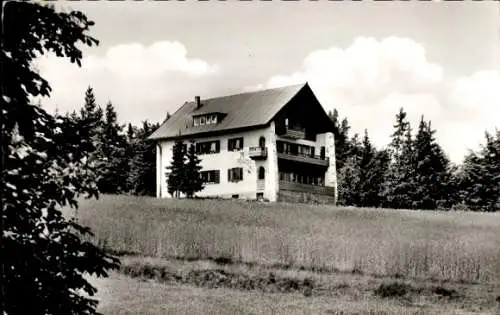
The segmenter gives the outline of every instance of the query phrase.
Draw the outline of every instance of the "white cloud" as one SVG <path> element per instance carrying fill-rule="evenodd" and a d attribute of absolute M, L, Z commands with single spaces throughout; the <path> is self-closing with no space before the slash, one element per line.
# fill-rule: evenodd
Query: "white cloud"
<path fill-rule="evenodd" d="M 448 87 L 448 93 L 445 101 L 448 105 L 447 116 L 442 123 L 442 141 L 452 150 L 460 151 L 465 153 L 467 149 L 478 149 L 479 145 L 484 143 L 484 133 L 486 130 L 493 132 L 496 128 L 500 128 L 500 71 L 494 70 L 478 71 L 467 77 L 462 77 L 451 81 Z"/>
<path fill-rule="evenodd" d="M 468 147 L 476 147 L 482 140 L 485 128 L 500 127 L 500 76 L 498 71 L 480 71 L 468 77 L 451 80 L 445 78 L 441 66 L 427 60 L 425 49 L 422 45 L 408 38 L 390 37 L 380 40 L 362 37 L 356 39 L 351 45 L 344 49 L 336 47 L 311 52 L 304 60 L 300 69 L 290 74 L 273 76 L 264 84 L 250 86 L 246 89 L 270 88 L 308 81 L 322 104 L 329 110 L 337 108 L 341 116 L 347 116 L 354 132 L 362 133 L 366 127 L 376 145 L 380 146 L 388 144 L 395 117 L 400 107 L 404 108 L 414 129 L 418 128 L 418 122 L 422 114 L 429 120 L 438 131 L 437 135 L 438 139 L 453 161 L 460 162 Z"/>
<path fill-rule="evenodd" d="M 53 89 L 50 99 L 45 99 L 41 102 L 49 111 L 53 111 L 57 106 L 60 111 L 79 109 L 82 104 L 86 88 L 90 85 L 94 88 L 96 98 L 102 105 L 110 99 L 118 110 L 120 120 L 137 123 L 141 120 L 155 116 L 161 121 L 167 110 L 174 111 L 183 100 L 184 91 L 188 81 L 192 83 L 209 78 L 218 72 L 218 67 L 210 64 L 205 60 L 188 57 L 187 51 L 183 44 L 175 41 L 159 41 L 149 46 L 145 46 L 137 43 L 123 44 L 110 47 L 103 56 L 91 55 L 83 58 L 81 68 L 53 55 L 44 56 L 38 59 L 37 67 L 43 77 L 49 81 Z M 166 100 L 179 99 L 175 104 L 168 104 Z"/>

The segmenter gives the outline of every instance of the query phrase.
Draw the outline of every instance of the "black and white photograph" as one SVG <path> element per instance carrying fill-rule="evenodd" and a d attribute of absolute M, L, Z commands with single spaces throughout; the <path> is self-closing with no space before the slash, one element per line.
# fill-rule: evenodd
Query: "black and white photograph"
<path fill-rule="evenodd" d="M 0 315 L 96 314 L 283 315 L 316 314 L 359 315 L 500 314 L 500 1 L 419 1 L 239 0 L 131 1 L 10 1 L 2 1 L 1 74 L 1 170 Z"/>

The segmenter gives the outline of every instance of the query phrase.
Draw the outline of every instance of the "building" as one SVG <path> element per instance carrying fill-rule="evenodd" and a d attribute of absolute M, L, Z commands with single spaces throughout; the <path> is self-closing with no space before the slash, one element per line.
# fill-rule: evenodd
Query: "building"
<path fill-rule="evenodd" d="M 205 182 L 203 190 L 196 195 L 200 197 L 213 197 L 296 201 L 307 199 L 313 199 L 335 203 L 337 196 L 336 166 L 333 124 L 307 83 L 204 100 L 197 96 L 194 101 L 185 103 L 148 138 L 157 142 L 157 197 L 168 198 L 167 181 L 167 167 L 172 159 L 172 150 L 175 140 L 180 138 L 187 143 L 194 142 L 203 167 L 201 175 Z"/>

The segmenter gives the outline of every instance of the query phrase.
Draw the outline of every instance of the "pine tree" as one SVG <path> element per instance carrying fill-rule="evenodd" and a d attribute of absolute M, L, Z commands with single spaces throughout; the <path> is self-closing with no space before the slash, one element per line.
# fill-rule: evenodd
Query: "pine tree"
<path fill-rule="evenodd" d="M 130 144 L 132 142 L 135 137 L 135 133 L 136 133 L 131 123 L 128 123 L 127 128 L 127 140 Z"/>
<path fill-rule="evenodd" d="M 154 196 L 156 193 L 156 146 L 154 142 L 147 140 L 151 133 L 159 127 L 159 123 L 149 123 L 148 121 L 144 121 L 142 127 L 138 129 L 130 126 L 129 130 L 133 130 L 128 134 L 133 134 L 133 138 L 129 142 L 128 154 L 129 158 L 129 167 L 128 186 L 131 192 L 136 195 L 143 195 Z"/>
<path fill-rule="evenodd" d="M 359 140 L 359 134 L 353 134 L 355 135 L 344 144 L 344 153 L 343 153 L 345 161 L 342 165 L 338 172 L 339 202 L 344 205 L 349 205 L 358 206 L 360 202 L 360 186 L 359 188 L 361 177 L 360 162 L 362 158 L 362 146 Z"/>
<path fill-rule="evenodd" d="M 104 193 L 110 193 L 114 194 L 127 191 L 127 178 L 129 171 L 129 166 L 127 154 L 127 145 L 125 137 L 121 134 L 122 128 L 117 121 L 117 113 L 112 103 L 108 102 L 105 109 L 105 117 L 102 126 L 102 131 L 100 135 L 100 141 L 101 145 L 99 155 L 101 156 L 102 166 L 102 175 L 98 183 L 100 191 Z"/>
<path fill-rule="evenodd" d="M 349 156 L 350 152 L 349 153 L 350 148 L 349 141 L 349 133 L 350 127 L 347 118 L 344 118 L 341 123 L 339 130 L 338 140 L 336 140 L 336 163 L 340 169 L 346 161 Z"/>
<path fill-rule="evenodd" d="M 375 157 L 376 151 L 373 147 L 371 143 L 369 137 L 368 132 L 365 128 L 365 133 L 363 139 L 361 149 L 361 157 L 359 163 L 360 175 L 359 196 L 359 206 L 368 207 L 373 207 L 378 206 L 378 193 L 379 187 L 375 184 L 376 178 L 374 178 L 377 169 L 373 167 L 375 166 Z"/>
<path fill-rule="evenodd" d="M 349 133 L 350 127 L 347 118 L 344 118 L 339 124 L 339 117 L 338 112 L 335 108 L 333 111 L 329 111 L 328 115 L 332 121 L 334 126 L 333 133 L 334 133 L 335 143 L 336 165 L 337 169 L 341 169 L 346 160 L 349 155 Z"/>
<path fill-rule="evenodd" d="M 415 147 L 414 158 L 415 162 L 414 179 L 415 184 L 414 186 L 413 207 L 420 209 L 435 209 L 440 205 L 444 206 L 451 197 L 449 184 L 450 182 L 450 167 L 449 162 L 443 151 L 434 138 L 435 130 L 431 130 L 431 122 L 426 123 L 422 115 L 415 141 Z"/>
<path fill-rule="evenodd" d="M 491 135 L 487 132 L 485 132 L 486 143 L 479 152 L 470 152 L 466 157 L 463 164 L 459 186 L 459 190 L 462 201 L 471 209 L 475 211 L 498 211 L 500 208 L 500 134 L 497 129 L 495 137 Z"/>
<path fill-rule="evenodd" d="M 392 208 L 412 208 L 412 195 L 414 187 L 413 182 L 413 164 L 414 160 L 413 155 L 413 143 L 411 133 L 411 127 L 406 117 L 406 113 L 402 107 L 396 117 L 396 123 L 394 126 L 395 131 L 392 135 L 392 140 L 389 146 L 390 163 L 384 186 L 384 195 L 388 206 Z"/>
<path fill-rule="evenodd" d="M 94 146 L 92 150 L 88 152 L 88 161 L 96 163 L 100 165 L 103 163 L 101 135 L 102 134 L 103 120 L 103 112 L 101 107 L 96 102 L 93 90 L 89 85 L 85 93 L 85 102 L 83 107 L 80 111 L 80 118 L 78 132 L 79 136 L 85 141 L 89 142 Z M 102 170 L 101 166 L 97 166 L 98 177 L 100 178 Z"/>
<path fill-rule="evenodd" d="M 185 147 L 182 140 L 176 140 L 173 147 L 172 152 L 173 150 L 172 160 L 170 164 L 167 168 L 167 179 L 168 191 L 173 197 L 180 198 L 180 192 L 185 191 L 185 172 L 186 156 Z"/>
<path fill-rule="evenodd" d="M 88 134 L 88 137 L 92 139 L 96 137 L 100 134 L 102 128 L 103 122 L 103 111 L 101 107 L 97 105 L 94 94 L 93 89 L 89 86 L 85 93 L 85 102 L 83 107 L 80 112 L 82 124 L 83 127 Z"/>
<path fill-rule="evenodd" d="M 349 206 L 356 206 L 359 201 L 359 196 L 360 174 L 359 163 L 356 156 L 349 156 L 346 161 L 342 167 L 338 172 L 338 203 L 342 205 Z"/>
<path fill-rule="evenodd" d="M 200 176 L 200 172 L 202 168 L 200 164 L 202 162 L 197 155 L 196 152 L 194 143 L 191 143 L 187 152 L 187 163 L 185 166 L 185 183 L 183 189 L 183 193 L 185 193 L 188 198 L 193 198 L 196 192 L 200 191 L 204 188 L 203 186 L 203 182 Z"/>
<path fill-rule="evenodd" d="M 369 182 L 371 183 L 371 188 L 368 192 L 366 199 L 372 202 L 369 206 L 376 207 L 388 207 L 388 203 L 385 194 L 385 179 L 388 172 L 389 167 L 390 163 L 390 157 L 389 153 L 387 149 L 383 149 L 376 152 L 375 156 L 372 163 L 369 167 L 370 171 L 371 169 Z"/>
<path fill-rule="evenodd" d="M 485 188 L 486 192 L 485 209 L 487 211 L 495 211 L 500 210 L 500 130 L 497 129 L 495 135 L 491 135 L 485 131 L 486 143 L 482 153 L 483 157 L 483 162 L 485 173 Z"/>

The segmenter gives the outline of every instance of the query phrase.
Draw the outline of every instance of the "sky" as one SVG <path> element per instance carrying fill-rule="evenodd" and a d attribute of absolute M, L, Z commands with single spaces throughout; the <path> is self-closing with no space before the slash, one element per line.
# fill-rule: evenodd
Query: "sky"
<path fill-rule="evenodd" d="M 389 143 L 395 116 L 401 106 L 406 111 L 413 128 L 417 128 L 422 114 L 437 131 L 436 137 L 452 161 L 459 163 L 470 148 L 477 150 L 484 141 L 484 132 L 500 128 L 500 1 L 469 2 L 421 1 L 398 2 L 303 1 L 297 2 L 218 1 L 100 2 L 57 2 L 57 10 L 80 10 L 96 23 L 90 30 L 91 35 L 101 41 L 97 47 L 82 47 L 84 57 L 81 68 L 53 55 L 45 55 L 37 60 L 36 67 L 52 86 L 51 98 L 41 99 L 42 106 L 51 112 L 64 112 L 82 108 L 86 88 L 92 85 L 98 102 L 104 106 L 109 100 L 115 105 L 120 122 L 138 124 L 143 120 L 162 121 L 168 112 L 172 113 L 185 102 L 199 95 L 202 99 L 304 82 L 308 82 L 326 111 L 337 108 L 340 117 L 347 117 L 354 133 L 363 134 L 366 128 L 375 145 L 382 147 Z"/>

